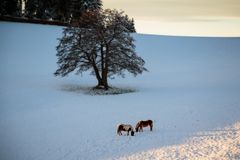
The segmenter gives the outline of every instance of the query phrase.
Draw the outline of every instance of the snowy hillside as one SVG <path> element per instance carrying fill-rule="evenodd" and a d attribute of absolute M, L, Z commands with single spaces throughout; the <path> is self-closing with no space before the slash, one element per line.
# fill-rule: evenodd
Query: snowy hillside
<path fill-rule="evenodd" d="M 109 81 L 112 86 L 134 89 L 138 92 L 109 96 L 92 96 L 84 93 L 87 88 L 96 85 L 96 80 L 87 73 L 82 76 L 73 74 L 63 78 L 54 77 L 53 74 L 57 67 L 56 49 L 57 39 L 62 36 L 62 28 L 53 26 L 0 22 L 0 73 L 1 77 L 0 92 L 0 160 L 74 160 L 117 159 L 185 159 L 220 159 L 240 159 L 240 38 L 200 38 L 145 35 L 138 34 L 134 35 L 136 40 L 137 52 L 146 62 L 146 66 L 149 71 L 135 78 L 127 75 L 125 79 L 119 78 Z M 154 124 L 152 133 L 145 127 L 143 133 L 138 133 L 134 136 L 116 136 L 116 126 L 120 123 L 129 123 L 134 126 L 140 120 L 152 119 Z"/>

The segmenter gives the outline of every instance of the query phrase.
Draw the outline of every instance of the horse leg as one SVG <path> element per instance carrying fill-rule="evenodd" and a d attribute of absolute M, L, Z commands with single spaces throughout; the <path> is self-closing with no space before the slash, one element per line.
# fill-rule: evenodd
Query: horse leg
<path fill-rule="evenodd" d="M 153 125 L 151 123 L 150 127 L 150 131 L 152 131 Z"/>
<path fill-rule="evenodd" d="M 129 135 L 129 131 L 130 132 L 133 130 L 131 128 L 127 130 L 127 135 Z"/>
<path fill-rule="evenodd" d="M 122 134 L 121 129 L 119 132 L 118 130 L 118 135 L 121 136 Z"/>

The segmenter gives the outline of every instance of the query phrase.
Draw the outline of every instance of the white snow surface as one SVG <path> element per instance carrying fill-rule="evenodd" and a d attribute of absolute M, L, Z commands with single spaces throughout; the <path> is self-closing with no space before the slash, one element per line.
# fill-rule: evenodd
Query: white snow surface
<path fill-rule="evenodd" d="M 86 89 L 97 84 L 95 78 L 88 73 L 81 75 L 72 74 L 63 78 L 55 77 L 53 74 L 57 67 L 56 47 L 58 43 L 58 38 L 62 37 L 62 27 L 43 25 L 0 22 L 0 140 L 0 160 L 87 160 L 120 159 L 228 159 L 240 159 L 240 38 L 205 38 L 162 36 L 135 34 L 137 52 L 146 62 L 146 66 L 149 70 L 136 78 L 127 74 L 125 79 L 117 78 L 109 81 L 112 86 L 133 89 L 137 92 L 117 95 L 91 95 L 85 94 Z M 154 124 L 152 133 L 145 127 L 143 133 L 137 133 L 133 136 L 117 136 L 116 127 L 119 123 L 135 125 L 138 121 L 152 119 Z"/>

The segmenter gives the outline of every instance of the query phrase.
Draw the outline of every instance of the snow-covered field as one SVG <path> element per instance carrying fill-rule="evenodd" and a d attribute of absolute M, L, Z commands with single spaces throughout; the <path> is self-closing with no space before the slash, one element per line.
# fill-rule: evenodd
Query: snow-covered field
<path fill-rule="evenodd" d="M 112 159 L 226 159 L 240 160 L 240 38 L 200 38 L 145 35 L 135 34 L 137 50 L 139 54 L 146 62 L 146 66 L 149 71 L 137 77 L 128 76 L 124 79 L 119 78 L 109 81 L 113 86 L 134 89 L 138 92 L 118 95 L 96 96 L 85 94 L 86 89 L 96 84 L 95 78 L 87 74 L 77 76 L 72 74 L 65 78 L 54 77 L 53 74 L 57 67 L 56 63 L 55 48 L 61 35 L 62 28 L 53 26 L 0 22 L 0 140 L 0 160 L 79 160 Z M 116 126 L 120 123 L 129 123 L 135 126 L 138 120 L 152 119 L 154 123 L 153 133 L 145 128 L 143 133 L 138 133 L 134 136 L 116 136 Z"/>

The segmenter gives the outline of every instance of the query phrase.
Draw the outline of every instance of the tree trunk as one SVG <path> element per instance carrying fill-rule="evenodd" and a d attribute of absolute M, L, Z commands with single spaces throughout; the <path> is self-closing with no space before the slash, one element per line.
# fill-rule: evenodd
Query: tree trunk
<path fill-rule="evenodd" d="M 107 78 L 107 76 L 104 76 L 103 80 L 102 80 L 105 91 L 106 90 L 110 89 L 109 88 Z"/>
<path fill-rule="evenodd" d="M 103 86 L 105 86 L 103 82 L 103 78 L 100 76 L 99 71 L 95 63 L 93 63 L 93 67 L 96 77 L 97 81 L 98 79 L 98 85 L 94 88 L 101 89 L 106 88 Z"/>
<path fill-rule="evenodd" d="M 101 53 L 101 76 L 100 80 L 98 77 L 98 85 L 95 87 L 98 89 L 103 89 L 108 90 L 109 88 L 107 78 L 106 62 L 105 59 L 106 61 L 106 51 L 105 54 L 103 49 L 104 45 L 102 44 L 101 44 L 101 51 L 100 49 Z M 100 77 L 100 74 L 99 75 Z"/>
<path fill-rule="evenodd" d="M 102 71 L 102 78 L 104 85 L 105 90 L 108 90 L 109 89 L 108 82 L 108 60 L 109 48 L 107 44 L 106 47 L 105 56 L 103 60 L 104 64 L 103 66 L 104 66 L 103 70 Z"/>

